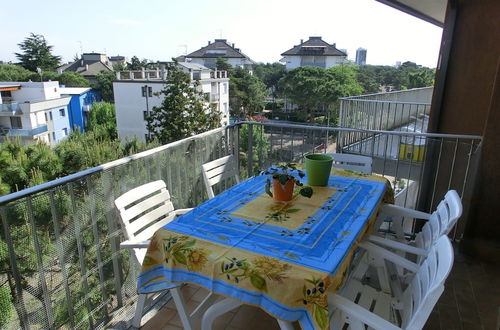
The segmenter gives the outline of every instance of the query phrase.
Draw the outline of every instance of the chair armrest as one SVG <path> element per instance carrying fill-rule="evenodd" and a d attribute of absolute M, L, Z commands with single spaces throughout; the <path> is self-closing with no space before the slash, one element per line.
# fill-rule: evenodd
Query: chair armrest
<path fill-rule="evenodd" d="M 398 216 L 415 218 L 422 219 L 430 219 L 431 214 L 423 212 L 390 204 L 385 204 L 381 207 L 380 212 L 380 214 L 392 216 Z"/>
<path fill-rule="evenodd" d="M 374 235 L 369 235 L 365 238 L 369 241 L 378 245 L 380 245 L 393 249 L 409 253 L 416 255 L 420 255 L 425 256 L 428 254 L 428 251 L 424 249 L 419 248 L 406 244 L 392 240 L 384 238 Z"/>
<path fill-rule="evenodd" d="M 186 213 L 192 210 L 194 208 L 188 208 L 184 209 L 179 209 L 172 211 L 177 215 L 181 215 Z"/>
<path fill-rule="evenodd" d="M 418 272 L 419 265 L 415 263 L 411 262 L 404 258 L 384 248 L 369 242 L 364 241 L 359 244 L 359 246 L 366 250 L 370 253 L 389 261 L 390 261 L 414 273 Z"/>
<path fill-rule="evenodd" d="M 150 242 L 149 240 L 143 241 L 137 241 L 127 240 L 120 243 L 120 248 L 123 249 L 143 248 L 148 248 Z"/>
<path fill-rule="evenodd" d="M 360 306 L 356 304 L 350 300 L 343 297 L 337 294 L 329 294 L 328 298 L 329 308 L 337 308 L 354 319 L 356 319 L 371 327 L 375 329 L 398 330 L 402 329 L 398 327 L 379 316 Z"/>

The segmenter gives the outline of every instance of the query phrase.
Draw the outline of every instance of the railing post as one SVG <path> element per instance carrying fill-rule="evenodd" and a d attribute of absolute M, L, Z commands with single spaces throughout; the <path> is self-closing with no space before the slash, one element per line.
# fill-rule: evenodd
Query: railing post
<path fill-rule="evenodd" d="M 253 174 L 253 124 L 247 124 L 248 126 L 248 141 L 247 160 L 247 165 L 248 177 L 251 177 Z"/>
<path fill-rule="evenodd" d="M 239 144 L 240 138 L 240 130 L 241 124 L 236 124 L 238 125 L 233 126 L 233 137 L 234 141 L 233 142 L 233 155 L 234 155 L 237 166 L 238 177 L 242 178 L 241 177 L 240 168 L 240 142 Z"/>

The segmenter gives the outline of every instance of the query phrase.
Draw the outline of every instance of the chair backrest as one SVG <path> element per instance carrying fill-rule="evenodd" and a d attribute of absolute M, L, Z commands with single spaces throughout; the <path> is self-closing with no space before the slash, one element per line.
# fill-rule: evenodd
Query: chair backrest
<path fill-rule="evenodd" d="M 345 169 L 357 171 L 370 174 L 372 173 L 372 161 L 373 161 L 371 157 L 359 155 L 338 153 L 327 153 L 327 155 L 332 156 L 333 160 L 332 167 Z"/>
<path fill-rule="evenodd" d="M 149 240 L 155 231 L 171 221 L 175 218 L 174 207 L 170 199 L 170 195 L 163 180 L 158 180 L 137 187 L 123 194 L 115 200 L 115 204 L 120 214 L 122 229 L 123 229 L 126 240 L 143 241 Z M 132 249 L 138 261 L 142 263 L 145 249 Z"/>
<path fill-rule="evenodd" d="M 205 184 L 207 192 L 209 198 L 213 198 L 215 196 L 212 187 L 218 183 L 227 179 L 233 177 L 236 182 L 237 183 L 241 182 L 239 180 L 238 170 L 235 157 L 233 155 L 230 155 L 211 161 L 202 165 L 202 171 Z"/>
<path fill-rule="evenodd" d="M 431 249 L 427 258 L 421 265 L 415 276 L 403 293 L 401 314 L 402 322 L 402 328 L 407 330 L 422 329 L 439 298 L 444 290 L 444 283 L 450 272 L 453 264 L 454 257 L 453 248 L 447 236 L 441 236 L 436 243 Z"/>

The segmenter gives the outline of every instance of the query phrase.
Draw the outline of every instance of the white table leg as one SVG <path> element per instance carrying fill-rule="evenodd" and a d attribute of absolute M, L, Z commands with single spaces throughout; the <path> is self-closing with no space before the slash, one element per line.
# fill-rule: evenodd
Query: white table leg
<path fill-rule="evenodd" d="M 217 317 L 225 313 L 242 305 L 244 303 L 233 299 L 227 298 L 213 305 L 207 309 L 203 316 L 201 330 L 212 330 L 212 324 Z"/>

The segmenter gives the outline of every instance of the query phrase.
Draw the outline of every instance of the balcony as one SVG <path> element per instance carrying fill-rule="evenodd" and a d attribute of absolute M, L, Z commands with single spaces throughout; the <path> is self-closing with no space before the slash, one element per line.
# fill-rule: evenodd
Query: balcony
<path fill-rule="evenodd" d="M 41 126 L 31 129 L 16 129 L 12 128 L 0 127 L 0 135 L 9 136 L 30 137 L 47 132 L 48 130 L 48 126 L 46 125 L 41 125 Z"/>
<path fill-rule="evenodd" d="M 220 96 L 219 93 L 211 93 L 210 96 L 210 102 L 218 102 L 220 100 Z"/>
<path fill-rule="evenodd" d="M 21 113 L 21 109 L 18 103 L 9 103 L 5 104 L 0 104 L 0 116 L 8 116 L 17 115 Z"/>
<path fill-rule="evenodd" d="M 454 189 L 461 193 L 466 209 L 471 197 L 481 140 L 480 136 L 451 135 L 338 127 L 331 127 L 252 122 L 242 122 L 198 135 L 118 160 L 38 186 L 0 197 L 0 212 L 5 254 L 1 278 L 12 295 L 16 307 L 9 328 L 100 328 L 126 326 L 133 316 L 138 269 L 127 251 L 118 249 L 123 237 L 113 202 L 116 197 L 136 186 L 153 180 L 164 179 L 177 208 L 193 207 L 207 199 L 201 173 L 201 164 L 232 152 L 238 159 L 240 177 L 244 179 L 277 162 L 300 161 L 306 153 L 344 151 L 368 155 L 374 158 L 373 171 L 388 178 L 396 187 L 403 186 L 397 197 L 397 204 L 413 207 L 423 200 L 429 201 L 427 211 L 433 209 L 445 190 Z M 434 157 L 416 157 L 398 153 L 401 147 L 415 146 L 413 142 L 425 138 L 424 155 L 431 153 Z M 165 326 L 176 323 L 174 319 L 167 319 L 169 303 L 166 312 L 158 314 L 152 322 L 161 322 Z M 460 239 L 465 225 L 464 216 L 453 232 L 453 239 Z M 252 311 L 251 317 L 266 319 L 263 312 Z M 424 168 L 438 164 L 435 171 L 427 172 Z M 239 311 L 232 315 L 235 321 Z M 458 283 L 454 290 L 461 289 Z"/>

